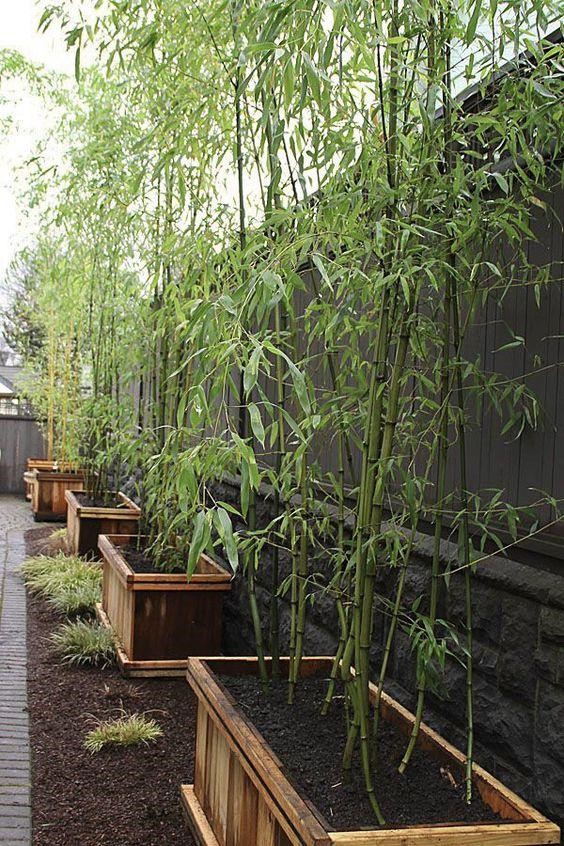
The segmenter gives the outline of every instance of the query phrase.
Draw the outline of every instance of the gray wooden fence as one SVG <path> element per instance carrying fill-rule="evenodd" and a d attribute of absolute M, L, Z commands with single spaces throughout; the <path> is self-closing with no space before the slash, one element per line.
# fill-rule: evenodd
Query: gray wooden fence
<path fill-rule="evenodd" d="M 28 457 L 42 457 L 44 453 L 44 446 L 43 437 L 36 421 L 28 417 L 6 416 L 0 416 L 0 494 L 24 494 L 23 475 Z"/>
<path fill-rule="evenodd" d="M 534 288 L 527 278 L 521 278 L 518 265 L 511 270 L 512 284 L 504 297 L 490 297 L 484 306 L 478 309 L 464 347 L 464 356 L 470 361 L 479 361 L 487 374 L 497 374 L 504 382 L 526 385 L 538 399 L 541 411 L 536 427 L 527 426 L 518 438 L 514 432 L 502 433 L 503 423 L 486 398 L 469 411 L 472 423 L 467 434 L 468 464 L 468 489 L 474 492 L 485 492 L 489 489 L 503 490 L 503 499 L 519 507 L 528 506 L 549 495 L 564 502 L 564 240 L 562 226 L 564 215 L 564 189 L 560 183 L 547 190 L 537 190 L 546 206 L 537 209 L 530 222 L 533 239 L 524 244 L 531 266 L 550 268 L 549 280 L 537 299 Z M 522 546 L 550 556 L 564 558 L 564 521 L 555 523 L 556 511 L 547 505 L 535 509 L 535 515 L 546 529 Z M 322 472 L 339 472 L 336 445 L 325 437 L 313 439 L 311 456 L 318 461 Z M 296 313 L 303 314 L 312 298 L 311 273 L 302 272 L 305 290 L 296 292 Z M 507 246 L 501 242 L 494 246 L 492 259 L 509 273 L 513 262 Z M 311 373 L 316 389 L 327 392 L 330 387 L 329 375 L 319 359 Z M 452 450 L 447 482 L 449 490 L 456 488 L 458 476 L 456 450 Z M 360 477 L 361 451 L 353 444 L 352 453 L 355 476 Z M 264 392 L 274 400 L 273 380 L 261 380 Z M 517 347 L 508 345 L 516 335 L 523 340 Z M 351 486 L 352 480 L 347 465 L 344 480 Z M 273 455 L 262 456 L 265 463 L 273 463 Z M 232 408 L 236 408 L 237 398 L 232 397 Z"/>

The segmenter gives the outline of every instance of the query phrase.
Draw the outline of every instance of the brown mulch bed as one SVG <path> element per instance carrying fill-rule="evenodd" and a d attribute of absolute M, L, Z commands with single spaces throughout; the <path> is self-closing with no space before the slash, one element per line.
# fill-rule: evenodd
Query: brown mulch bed
<path fill-rule="evenodd" d="M 71 668 L 64 666 L 51 654 L 48 638 L 61 620 L 42 601 L 28 595 L 28 689 L 32 758 L 32 817 L 34 846 L 98 846 L 102 844 L 148 846 L 196 846 L 182 815 L 179 798 L 179 785 L 192 782 L 194 744 L 195 700 L 186 682 L 181 679 L 123 679 L 116 669 Z M 149 746 L 109 749 L 92 755 L 83 748 L 84 736 L 96 720 L 119 716 L 123 712 L 146 712 L 158 722 L 164 732 L 163 738 Z M 46 539 L 53 530 L 48 528 L 31 530 L 26 533 L 26 547 L 28 555 L 44 551 Z"/>

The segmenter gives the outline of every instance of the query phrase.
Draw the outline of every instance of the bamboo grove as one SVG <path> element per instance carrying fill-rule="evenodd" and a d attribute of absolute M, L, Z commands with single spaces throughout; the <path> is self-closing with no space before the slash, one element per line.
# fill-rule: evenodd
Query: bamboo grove
<path fill-rule="evenodd" d="M 483 402 L 497 410 L 507 438 L 540 424 L 541 409 L 523 382 L 506 381 L 466 354 L 467 341 L 490 301 L 501 302 L 511 286 L 531 284 L 540 299 L 556 281 L 526 258 L 531 215 L 542 203 L 538 189 L 554 171 L 562 151 L 562 47 L 542 37 L 563 10 L 544 2 L 318 0 L 258 2 L 214 0 L 185 4 L 170 0 L 111 1 L 100 11 L 46 8 L 40 27 L 59 29 L 76 56 L 76 83 L 62 94 L 64 159 L 56 168 L 45 149 L 28 174 L 43 215 L 34 256 L 34 298 L 45 341 L 29 362 L 28 391 L 45 415 L 56 458 L 82 463 L 101 490 L 135 477 L 155 558 L 163 570 L 181 563 L 191 574 L 202 550 L 214 548 L 245 579 L 256 647 L 267 691 L 266 656 L 290 655 L 288 698 L 290 708 L 307 645 L 307 617 L 317 602 L 331 609 L 338 641 L 323 713 L 329 711 L 336 691 L 345 691 L 348 738 L 342 753 L 344 775 L 360 762 L 375 817 L 383 822 L 378 800 L 379 699 L 371 705 L 369 683 L 385 686 L 396 637 L 410 638 L 417 694 L 416 722 L 400 768 L 407 771 L 428 696 L 439 691 L 445 665 L 458 661 L 466 678 L 467 798 L 470 802 L 473 743 L 472 577 L 477 562 L 491 544 L 502 546 L 500 527 L 513 538 L 536 529 L 537 507 L 559 505 L 540 492 L 535 507 L 507 502 L 503 491 L 468 489 L 467 439 Z M 429 589 L 414 601 L 405 595 L 407 574 L 422 530 L 433 538 Z M 441 619 L 441 597 L 455 577 L 464 579 L 464 610 L 459 620 Z M 456 559 L 445 557 L 445 538 L 457 545 Z"/>

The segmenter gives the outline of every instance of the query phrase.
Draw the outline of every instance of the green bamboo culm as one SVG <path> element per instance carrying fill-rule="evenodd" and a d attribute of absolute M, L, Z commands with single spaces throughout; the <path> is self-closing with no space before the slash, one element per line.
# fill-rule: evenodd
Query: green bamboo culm
<path fill-rule="evenodd" d="M 451 295 L 450 282 L 446 282 L 443 307 L 443 322 L 442 355 L 440 371 L 440 385 L 439 439 L 434 526 L 434 540 L 429 607 L 429 622 L 433 632 L 435 627 L 438 607 L 442 535 L 448 449 L 448 433 L 450 398 L 450 384 L 449 380 L 451 359 L 450 353 L 451 339 Z M 403 775 L 408 765 L 416 745 L 423 714 L 427 684 L 427 669 L 423 667 L 419 675 L 415 719 L 407 747 L 398 769 Z"/>
<path fill-rule="evenodd" d="M 239 239 L 242 281 L 244 286 L 247 280 L 246 265 L 246 245 L 247 239 L 245 206 L 246 202 L 243 153 L 243 80 L 241 68 L 237 61 L 233 79 L 236 129 L 236 141 L 235 152 L 237 176 L 239 217 Z M 247 585 L 260 677 L 263 684 L 268 683 L 268 674 L 266 666 L 261 618 L 257 600 L 255 575 L 257 562 L 255 557 L 248 552 L 245 557 L 245 568 L 247 576 Z M 240 382 L 239 435 L 243 441 L 252 436 L 250 432 L 248 402 L 244 386 L 244 374 L 241 370 Z M 232 26 L 235 55 L 238 56 L 240 45 L 239 21 L 241 10 L 240 3 L 236 0 L 232 7 Z M 252 486 L 249 495 L 248 515 L 247 520 L 248 532 L 251 537 L 256 529 L 256 495 Z"/>

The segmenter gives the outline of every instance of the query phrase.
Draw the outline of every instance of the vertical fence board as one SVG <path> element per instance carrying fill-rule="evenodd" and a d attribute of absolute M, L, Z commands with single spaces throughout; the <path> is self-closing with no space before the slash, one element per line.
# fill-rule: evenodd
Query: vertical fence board
<path fill-rule="evenodd" d="M 42 457 L 44 453 L 44 440 L 36 420 L 26 417 L 0 416 L 0 494 L 24 494 L 23 474 L 26 468 L 26 458 L 31 457 Z"/>

